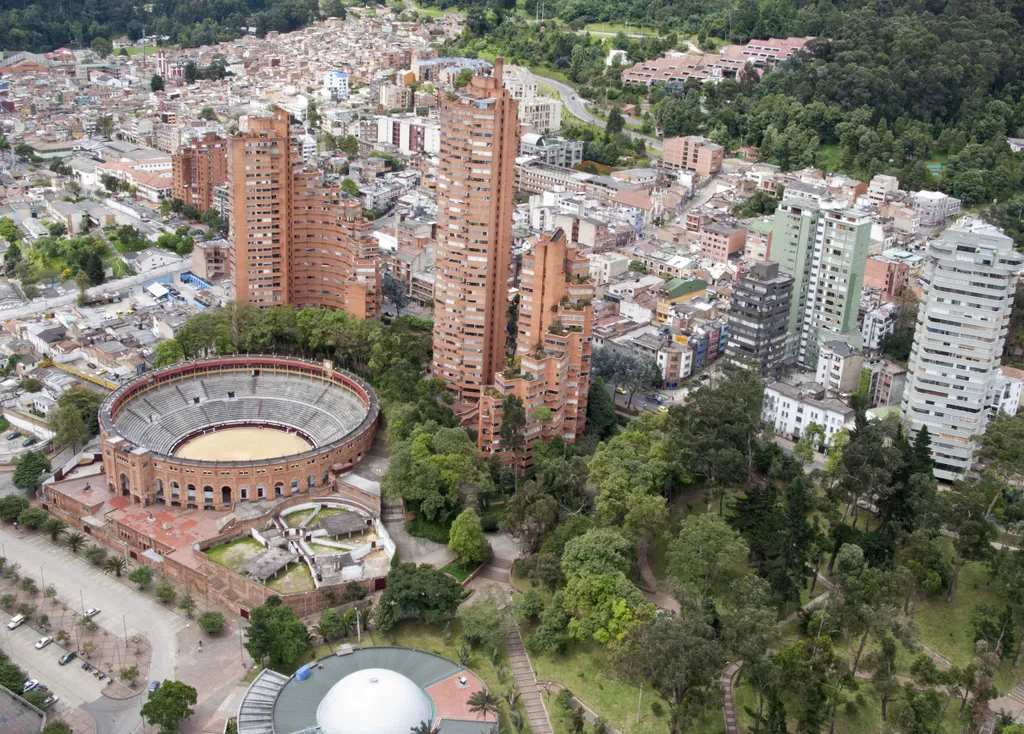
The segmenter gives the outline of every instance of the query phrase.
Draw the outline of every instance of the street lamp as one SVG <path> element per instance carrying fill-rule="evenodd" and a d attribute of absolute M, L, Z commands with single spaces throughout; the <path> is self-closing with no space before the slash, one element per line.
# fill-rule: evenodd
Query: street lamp
<path fill-rule="evenodd" d="M 40 567 L 41 577 L 41 585 L 44 597 L 45 598 L 46 589 L 45 578 L 43 570 L 46 562 L 42 562 Z"/>

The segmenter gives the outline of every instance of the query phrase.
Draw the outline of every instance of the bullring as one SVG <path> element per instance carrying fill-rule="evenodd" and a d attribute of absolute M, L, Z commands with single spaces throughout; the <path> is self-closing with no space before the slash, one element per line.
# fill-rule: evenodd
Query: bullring
<path fill-rule="evenodd" d="M 332 477 L 354 466 L 371 446 L 380 410 L 373 390 L 363 380 L 332 365 L 284 356 L 220 356 L 160 368 L 118 388 L 102 404 L 99 415 L 105 477 L 110 489 L 140 505 L 159 504 L 190 509 L 227 510 L 240 503 L 287 497 L 327 485 Z"/>

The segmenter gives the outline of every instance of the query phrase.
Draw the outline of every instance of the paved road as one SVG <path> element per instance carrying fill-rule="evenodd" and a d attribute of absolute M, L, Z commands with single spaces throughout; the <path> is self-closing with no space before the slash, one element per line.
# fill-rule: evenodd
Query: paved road
<path fill-rule="evenodd" d="M 54 642 L 39 651 L 33 647 L 42 634 L 25 623 L 14 631 L 7 630 L 6 625 L 12 616 L 0 612 L 0 621 L 5 627 L 0 642 L 11 657 L 30 677 L 44 683 L 59 699 L 53 710 L 59 713 L 75 708 L 100 696 L 106 681 L 100 681 L 81 668 L 77 660 L 61 667 L 57 661 L 66 650 Z"/>
<path fill-rule="evenodd" d="M 173 679 L 178 658 L 177 632 L 188 625 L 186 620 L 110 577 L 78 556 L 56 546 L 43 536 L 33 535 L 22 539 L 0 528 L 0 538 L 5 556 L 20 563 L 24 572 L 35 576 L 41 567 L 47 583 L 56 585 L 60 599 L 101 608 L 101 616 L 96 620 L 110 632 L 123 639 L 125 624 L 129 637 L 135 634 L 145 635 L 152 645 L 153 655 L 149 680 Z M 85 686 L 74 689 L 80 699 L 84 701 L 83 708 L 95 717 L 99 732 L 114 734 L 128 734 L 139 725 L 139 711 L 146 694 L 122 701 L 115 701 L 102 696 L 89 698 L 91 691 L 88 680 Z M 49 675 L 43 681 L 49 683 Z"/>
<path fill-rule="evenodd" d="M 544 84 L 550 86 L 558 92 L 563 102 L 572 114 L 587 123 L 603 128 L 605 127 L 605 121 L 595 116 L 588 110 L 584 99 L 580 98 L 572 86 L 535 72 L 538 78 L 542 79 Z M 661 152 L 664 148 L 661 140 L 627 129 L 623 132 L 636 139 L 642 139 L 649 148 Z M 641 121 L 628 117 L 627 121 L 638 125 Z"/>

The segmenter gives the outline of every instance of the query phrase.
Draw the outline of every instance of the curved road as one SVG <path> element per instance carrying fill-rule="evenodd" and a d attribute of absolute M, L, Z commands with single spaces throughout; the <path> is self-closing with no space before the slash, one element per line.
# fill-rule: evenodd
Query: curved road
<path fill-rule="evenodd" d="M 563 103 L 572 114 L 586 123 L 595 125 L 601 128 L 605 128 L 605 121 L 592 115 L 586 107 L 585 100 L 579 96 L 573 87 L 563 82 L 553 79 L 535 71 L 535 75 L 547 85 L 552 87 L 558 92 Z M 624 132 L 632 138 L 643 140 L 648 147 L 660 153 L 664 148 L 661 140 L 625 128 Z M 640 121 L 633 118 L 627 118 L 627 122 L 639 125 Z"/>

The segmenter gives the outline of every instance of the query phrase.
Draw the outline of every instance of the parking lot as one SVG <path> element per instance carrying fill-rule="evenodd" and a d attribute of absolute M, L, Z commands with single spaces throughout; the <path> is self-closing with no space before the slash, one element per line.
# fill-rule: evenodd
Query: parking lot
<path fill-rule="evenodd" d="M 33 679 L 48 687 L 59 699 L 50 710 L 55 713 L 65 712 L 98 698 L 108 681 L 100 681 L 90 673 L 81 669 L 81 661 L 76 659 L 64 666 L 58 665 L 58 660 L 66 650 L 55 641 L 41 650 L 35 649 L 35 643 L 43 634 L 25 623 L 13 631 L 6 628 L 12 616 L 0 612 L 0 621 L 4 626 L 4 648 L 14 662 Z"/>

